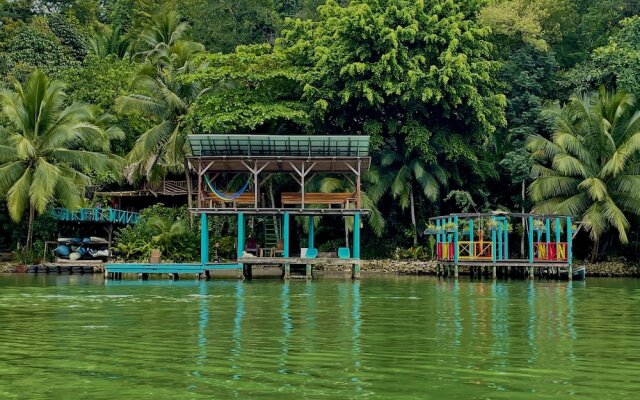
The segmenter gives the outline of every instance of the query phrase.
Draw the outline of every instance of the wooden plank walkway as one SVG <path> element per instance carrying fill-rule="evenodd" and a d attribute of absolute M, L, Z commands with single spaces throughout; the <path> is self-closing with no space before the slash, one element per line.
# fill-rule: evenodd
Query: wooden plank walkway
<path fill-rule="evenodd" d="M 497 266 L 520 267 L 547 267 L 568 266 L 568 261 L 557 261 L 537 260 L 531 263 L 526 260 L 496 260 L 495 262 L 482 260 L 475 261 L 471 260 L 459 260 L 457 264 L 460 266 L 479 266 L 486 267 Z M 456 265 L 454 261 L 437 260 L 436 263 L 441 265 L 450 266 Z"/>
<path fill-rule="evenodd" d="M 279 257 L 244 257 L 239 259 L 238 258 L 238 263 L 247 264 L 270 265 L 293 264 L 327 265 L 347 265 L 360 264 L 362 260 L 358 259 L 322 258 Z"/>
<path fill-rule="evenodd" d="M 241 269 L 240 265 L 236 263 L 214 263 L 203 265 L 199 263 L 119 263 L 109 263 L 105 265 L 105 273 L 168 273 L 172 274 L 191 273 L 202 273 L 206 270 L 218 270 Z"/>

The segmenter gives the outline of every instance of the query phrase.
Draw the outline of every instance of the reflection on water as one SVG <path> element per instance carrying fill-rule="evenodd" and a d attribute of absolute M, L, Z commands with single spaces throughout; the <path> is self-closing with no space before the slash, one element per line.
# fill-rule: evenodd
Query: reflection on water
<path fill-rule="evenodd" d="M 640 389 L 640 327 L 640 283 L 635 280 L 590 280 L 586 286 L 583 282 L 497 281 L 476 282 L 424 278 L 370 277 L 358 282 L 334 278 L 300 282 L 262 281 L 103 281 L 97 277 L 0 275 L 0 331 L 3 343 L 0 347 L 0 398 L 203 398 L 399 398 L 529 398 L 534 397 L 629 398 Z"/>

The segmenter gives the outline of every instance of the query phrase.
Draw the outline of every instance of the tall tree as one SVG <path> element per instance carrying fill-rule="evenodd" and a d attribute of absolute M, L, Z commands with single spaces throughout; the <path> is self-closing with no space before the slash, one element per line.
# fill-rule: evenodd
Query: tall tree
<path fill-rule="evenodd" d="M 0 127 L 0 194 L 6 195 L 9 213 L 13 221 L 20 221 L 28 208 L 28 224 L 27 247 L 31 246 L 33 221 L 35 213 L 43 214 L 49 205 L 56 203 L 71 209 L 81 206 L 84 198 L 84 190 L 91 181 L 88 171 L 99 172 L 116 169 L 118 158 L 109 154 L 111 140 L 122 137 L 122 132 L 113 126 L 100 126 L 109 118 L 99 118 L 89 106 L 77 102 L 65 107 L 66 97 L 63 84 L 57 81 L 50 81 L 41 71 L 35 71 L 25 85 L 15 82 L 13 91 L 7 90 L 0 92 L 1 115 L 7 124 Z"/>
<path fill-rule="evenodd" d="M 373 147 L 379 150 L 393 150 L 404 158 L 408 153 L 418 165 L 435 166 L 441 158 L 453 165 L 466 166 L 459 169 L 466 178 L 492 172 L 479 161 L 496 128 L 505 124 L 504 112 L 505 100 L 496 82 L 497 63 L 491 58 L 491 45 L 488 41 L 489 30 L 476 22 L 482 1 L 454 2 L 442 0 L 354 0 L 343 6 L 332 0 L 320 7 L 317 21 L 294 19 L 287 22 L 277 45 L 283 47 L 293 63 L 303 69 L 305 83 L 303 97 L 310 105 L 310 113 L 320 131 L 371 135 Z M 410 204 L 411 195 L 423 197 L 423 186 L 410 191 L 396 190 L 398 198 Z M 400 181 L 410 182 L 409 176 L 402 173 Z M 415 232 L 415 214 L 411 226 Z"/>
<path fill-rule="evenodd" d="M 566 74 L 567 81 L 563 83 L 578 90 L 590 90 L 601 85 L 615 86 L 630 93 L 640 93 L 640 36 L 640 16 L 635 16 L 621 21 L 619 31 L 611 37 L 608 44 L 597 48 L 592 52 L 590 58 L 584 63 L 577 66 Z"/>
<path fill-rule="evenodd" d="M 546 115 L 553 121 L 553 134 L 550 140 L 540 135 L 531 135 L 527 146 L 534 158 L 532 173 L 535 178 L 529 189 L 531 199 L 535 202 L 534 211 L 542 213 L 557 213 L 578 216 L 594 242 L 592 256 L 593 261 L 598 257 L 600 238 L 611 229 L 617 230 L 619 241 L 624 244 L 628 243 L 627 231 L 629 227 L 628 215 L 640 215 L 640 116 L 635 97 L 622 91 L 610 92 L 603 88 L 597 92 L 586 95 L 573 95 L 565 106 L 554 105 L 546 110 Z"/>
<path fill-rule="evenodd" d="M 302 130 L 310 125 L 306 105 L 301 99 L 304 83 L 301 69 L 294 66 L 282 50 L 267 44 L 262 45 L 238 46 L 233 53 L 225 54 L 219 53 L 207 54 L 204 60 L 208 66 L 186 77 L 185 82 L 194 81 L 209 89 L 198 98 L 189 115 L 189 121 L 199 133 L 241 133 L 258 131 L 268 133 L 276 133 Z"/>
<path fill-rule="evenodd" d="M 197 52 L 188 45 L 179 42 L 162 54 L 157 53 L 155 58 L 142 65 L 134 78 L 134 85 L 137 93 L 122 96 L 116 99 L 116 109 L 123 114 L 141 114 L 153 119 L 155 124 L 138 138 L 128 157 L 129 166 L 126 171 L 126 178 L 132 182 L 144 178 L 150 181 L 158 181 L 168 173 L 186 173 L 188 181 L 190 176 L 185 167 L 185 158 L 188 153 L 187 138 L 189 131 L 185 118 L 192 104 L 202 90 L 198 82 L 185 82 L 179 78 L 199 67 L 193 60 Z"/>

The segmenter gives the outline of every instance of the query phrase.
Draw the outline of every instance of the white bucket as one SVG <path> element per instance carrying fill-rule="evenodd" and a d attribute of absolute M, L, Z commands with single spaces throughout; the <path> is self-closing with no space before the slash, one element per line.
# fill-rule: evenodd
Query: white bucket
<path fill-rule="evenodd" d="M 300 257 L 302 258 L 306 258 L 306 255 L 308 248 L 301 248 L 300 255 L 301 253 Z"/>

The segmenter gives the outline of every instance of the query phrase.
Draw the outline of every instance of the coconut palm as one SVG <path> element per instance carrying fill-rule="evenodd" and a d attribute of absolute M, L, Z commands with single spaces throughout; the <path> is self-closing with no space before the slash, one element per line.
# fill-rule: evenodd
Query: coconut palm
<path fill-rule="evenodd" d="M 160 180 L 168 173 L 178 173 L 185 172 L 185 157 L 189 151 L 186 139 L 189 132 L 184 119 L 192 104 L 202 91 L 198 82 L 185 82 L 179 77 L 193 71 L 199 66 L 191 61 L 196 53 L 193 48 L 178 45 L 157 54 L 155 59 L 147 61 L 137 72 L 134 83 L 137 93 L 120 97 L 116 101 L 116 108 L 119 113 L 140 113 L 153 119 L 155 124 L 138 138 L 128 157 L 130 164 L 125 174 L 129 181 L 135 181 L 143 177 L 150 181 Z"/>
<path fill-rule="evenodd" d="M 189 26 L 186 22 L 182 21 L 180 14 L 172 10 L 166 11 L 166 10 L 154 16 L 142 33 L 137 47 L 141 51 L 137 52 L 137 56 L 145 59 L 156 58 L 157 54 L 165 52 L 170 48 L 175 46 L 180 43 L 187 46 L 200 48 L 200 51 L 204 51 L 204 46 L 198 43 L 189 41 L 187 37 L 187 33 Z"/>
<path fill-rule="evenodd" d="M 376 201 L 389 190 L 394 199 L 398 200 L 402 209 L 410 209 L 414 246 L 418 244 L 417 235 L 417 226 L 415 209 L 416 195 L 422 193 L 428 201 L 434 202 L 438 200 L 441 189 L 447 186 L 448 182 L 447 174 L 443 168 L 436 164 L 427 163 L 419 153 L 402 144 L 397 150 L 391 149 L 382 151 L 380 155 L 380 162 L 381 168 L 368 191 L 369 195 Z"/>
<path fill-rule="evenodd" d="M 27 248 L 32 244 L 32 225 L 35 212 L 41 214 L 54 202 L 71 209 L 79 207 L 83 201 L 85 188 L 91 180 L 86 171 L 99 172 L 117 168 L 118 158 L 109 154 L 110 140 L 122 137 L 121 130 L 111 127 L 107 116 L 97 116 L 90 106 L 77 102 L 65 107 L 66 96 L 62 82 L 50 81 L 41 71 L 34 71 L 24 86 L 18 82 L 14 82 L 14 89 L 0 92 L 0 114 L 5 125 L 0 126 L 0 196 L 6 197 L 9 214 L 14 221 L 20 221 L 28 208 L 28 220 Z"/>
<path fill-rule="evenodd" d="M 348 179 L 341 179 L 334 176 L 319 176 L 314 176 L 305 184 L 305 190 L 309 192 L 319 191 L 325 193 L 332 193 L 336 192 L 345 193 L 352 193 L 356 191 L 356 186 L 354 182 Z M 385 221 L 380 210 L 377 207 L 377 202 L 379 198 L 374 199 L 365 191 L 361 189 L 361 204 L 362 208 L 370 210 L 369 216 L 366 220 L 374 233 L 378 236 L 382 235 L 385 225 Z M 365 185 L 378 180 L 378 171 L 373 167 L 362 175 L 362 180 Z M 345 217 L 345 238 L 347 245 L 349 242 L 348 233 L 352 231 L 353 223 L 353 217 Z M 299 218 L 306 231 L 308 228 L 308 218 Z M 322 207 L 318 205 L 311 205 L 313 207 Z M 356 204 L 351 204 L 352 209 Z M 273 183 L 273 177 L 269 183 Z M 268 191 L 272 193 L 272 188 Z"/>
<path fill-rule="evenodd" d="M 101 32 L 96 32 L 88 39 L 89 45 L 88 49 L 90 53 L 102 58 L 106 57 L 111 54 L 115 55 L 119 58 L 123 58 L 128 57 L 133 41 L 132 39 L 123 32 L 122 27 L 118 25 L 113 28 L 109 31 L 105 33 Z"/>
<path fill-rule="evenodd" d="M 534 162 L 532 173 L 535 179 L 528 191 L 535 204 L 534 212 L 568 214 L 580 217 L 594 244 L 591 259 L 596 259 L 601 236 L 612 228 L 616 230 L 621 243 L 628 243 L 627 233 L 629 221 L 626 215 L 640 215 L 640 116 L 635 97 L 622 91 L 612 92 L 602 88 L 597 92 L 585 95 L 573 94 L 565 106 L 554 105 L 545 110 L 545 115 L 552 119 L 554 130 L 550 139 L 537 135 L 530 136 L 527 146 L 533 154 Z"/>

